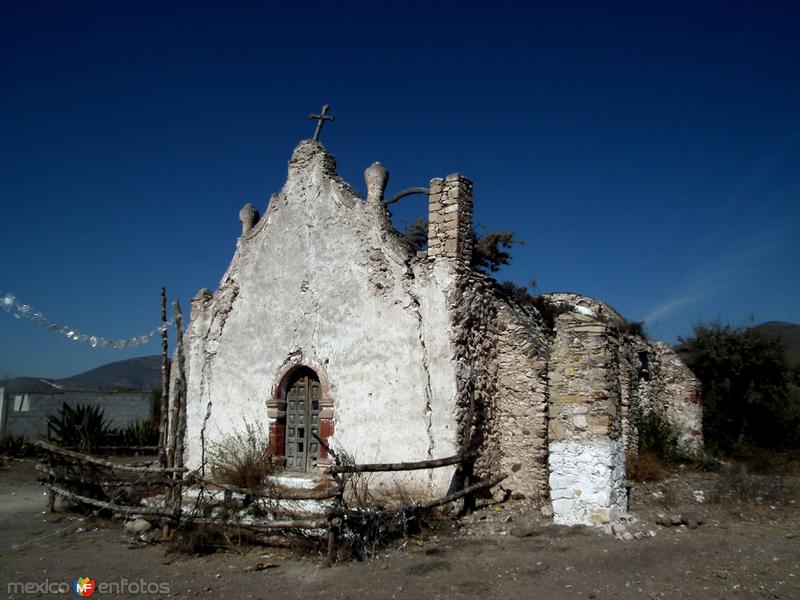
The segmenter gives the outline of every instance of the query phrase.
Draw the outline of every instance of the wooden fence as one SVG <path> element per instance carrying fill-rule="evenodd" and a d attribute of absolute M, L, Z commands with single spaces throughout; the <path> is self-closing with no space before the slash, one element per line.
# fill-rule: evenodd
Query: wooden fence
<path fill-rule="evenodd" d="M 338 454 L 327 448 L 335 463 L 324 472 L 332 476 L 333 484 L 319 489 L 285 489 L 270 485 L 259 489 L 245 488 L 218 482 L 181 468 L 136 464 L 123 464 L 61 448 L 45 442 L 37 442 L 36 446 L 43 451 L 45 458 L 37 467 L 41 475 L 41 481 L 49 493 L 51 511 L 56 496 L 60 495 L 72 501 L 92 508 L 99 514 L 104 512 L 141 517 L 164 524 L 166 536 L 170 536 L 169 528 L 209 525 L 261 532 L 280 530 L 328 530 L 327 548 L 328 562 L 335 562 L 338 537 L 349 524 L 367 518 L 378 518 L 381 512 L 371 508 L 348 506 L 346 499 L 349 483 L 354 475 L 362 473 L 394 472 L 438 468 L 446 466 L 472 464 L 473 454 L 412 462 L 369 464 L 345 464 Z M 217 505 L 230 504 L 233 494 L 241 495 L 244 505 L 261 499 L 276 508 L 270 519 L 246 522 L 239 518 L 213 516 L 212 503 L 185 509 L 184 491 L 191 488 L 198 492 L 196 497 L 208 492 L 223 492 L 225 500 Z M 392 513 L 412 514 L 463 499 L 466 507 L 477 492 L 493 487 L 505 479 L 505 474 L 466 485 L 459 490 L 437 499 L 421 502 L 413 501 Z M 321 516 L 305 518 L 281 513 L 280 502 L 299 500 L 330 501 L 330 505 Z M 141 505 L 144 498 L 157 498 L 152 506 Z"/>

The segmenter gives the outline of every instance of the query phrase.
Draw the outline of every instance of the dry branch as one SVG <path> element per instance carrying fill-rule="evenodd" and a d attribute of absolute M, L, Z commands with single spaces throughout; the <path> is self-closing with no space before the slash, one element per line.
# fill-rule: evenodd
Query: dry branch
<path fill-rule="evenodd" d="M 43 483 L 42 485 L 49 490 L 54 493 L 65 497 L 76 502 L 86 504 L 101 509 L 123 514 L 149 516 L 156 517 L 171 518 L 173 515 L 164 511 L 142 507 L 124 506 L 80 495 L 60 487 L 51 483 Z"/>
<path fill-rule="evenodd" d="M 59 471 L 41 464 L 36 464 L 35 469 L 40 472 L 51 477 L 57 481 L 78 483 L 96 486 L 113 487 L 130 487 L 136 485 L 151 485 L 155 486 L 160 485 L 167 486 L 175 484 L 175 480 L 169 478 L 156 480 L 150 479 L 143 482 L 138 482 L 124 479 L 114 480 L 99 480 L 95 477 L 85 477 L 64 472 Z"/>
<path fill-rule="evenodd" d="M 185 469 L 175 468 L 165 468 L 123 465 L 88 455 L 64 449 L 43 441 L 34 441 L 35 446 L 50 453 L 80 464 L 91 464 L 107 468 L 114 470 L 137 473 L 165 474 L 170 473 L 179 473 L 185 471 Z"/>
<path fill-rule="evenodd" d="M 154 453 L 158 452 L 159 448 L 158 446 L 124 446 L 116 445 L 96 446 L 92 445 L 92 451 L 113 452 L 143 452 Z M 60 446 L 61 449 L 74 450 L 79 449 L 79 446 Z"/>
<path fill-rule="evenodd" d="M 444 458 L 410 462 L 388 463 L 379 463 L 355 465 L 332 465 L 324 472 L 329 474 L 338 473 L 386 472 L 395 471 L 417 470 L 442 467 L 461 463 L 472 454 L 460 454 Z"/>
<path fill-rule="evenodd" d="M 321 519 L 297 520 L 286 520 L 266 521 L 259 523 L 244 523 L 236 521 L 223 521 L 211 518 L 196 518 L 189 521 L 193 524 L 200 524 L 230 526 L 238 527 L 248 529 L 255 531 L 270 531 L 276 529 L 325 529 L 329 527 L 328 521 Z"/>
<path fill-rule="evenodd" d="M 184 459 L 184 440 L 186 429 L 186 415 L 187 407 L 186 403 L 187 385 L 185 367 L 184 347 L 183 340 L 183 318 L 179 300 L 176 300 L 174 304 L 175 309 L 176 331 L 176 341 L 178 377 L 176 383 L 176 396 L 175 401 L 178 407 L 174 455 L 174 462 L 171 466 L 178 468 L 182 468 Z"/>
<path fill-rule="evenodd" d="M 335 497 L 338 493 L 338 489 L 334 488 L 315 490 L 282 490 L 260 491 L 217 482 L 195 475 L 190 475 L 184 482 L 189 485 L 195 482 L 208 486 L 215 487 L 237 493 L 251 496 L 255 498 L 261 498 L 279 500 L 322 500 Z"/>
<path fill-rule="evenodd" d="M 457 492 L 455 492 L 442 498 L 424 503 L 413 503 L 407 508 L 426 509 L 436 507 L 453 501 L 479 490 L 493 487 L 505 479 L 507 475 L 503 474 L 487 480 L 468 486 Z"/>

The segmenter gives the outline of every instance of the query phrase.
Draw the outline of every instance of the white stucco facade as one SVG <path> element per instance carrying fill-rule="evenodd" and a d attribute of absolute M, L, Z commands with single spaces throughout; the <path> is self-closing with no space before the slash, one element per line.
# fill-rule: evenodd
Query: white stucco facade
<path fill-rule="evenodd" d="M 239 239 L 232 263 L 213 296 L 200 293 L 193 303 L 191 324 L 187 333 L 188 410 L 186 448 L 187 467 L 198 468 L 205 450 L 248 420 L 269 427 L 268 403 L 288 364 L 310 365 L 323 383 L 327 401 L 332 405 L 334 430 L 329 443 L 363 462 L 396 462 L 448 456 L 455 453 L 455 380 L 445 295 L 453 276 L 447 265 L 410 265 L 411 252 L 391 228 L 379 199 L 362 200 L 336 175 L 333 160 L 317 143 L 308 142 L 298 147 L 290 163 L 288 179 L 282 191 L 273 197 L 263 218 Z M 452 468 L 418 473 L 414 483 L 428 493 L 447 487 Z"/>

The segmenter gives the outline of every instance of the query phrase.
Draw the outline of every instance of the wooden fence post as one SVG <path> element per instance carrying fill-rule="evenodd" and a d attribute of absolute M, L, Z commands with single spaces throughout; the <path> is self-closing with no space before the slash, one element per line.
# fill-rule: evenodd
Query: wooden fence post
<path fill-rule="evenodd" d="M 162 384 L 159 425 L 159 464 L 163 467 L 167 467 L 167 428 L 169 405 L 169 392 L 170 366 L 168 354 L 168 333 L 166 325 L 167 321 L 166 312 L 166 295 L 165 288 L 161 287 L 161 316 L 162 326 L 161 339 L 162 361 Z"/>
<path fill-rule="evenodd" d="M 183 341 L 183 325 L 182 314 L 179 300 L 174 301 L 176 333 L 176 352 L 177 374 L 175 382 L 173 403 L 176 407 L 175 414 L 176 418 L 175 422 L 172 455 L 172 468 L 183 469 L 184 459 L 184 439 L 186 428 L 186 391 L 185 368 Z M 175 485 L 171 487 L 171 511 L 174 516 L 175 525 L 179 525 L 182 508 L 182 472 L 176 472 L 174 476 L 175 480 Z"/>
<path fill-rule="evenodd" d="M 461 463 L 460 468 L 462 472 L 462 489 L 468 489 L 474 482 L 474 463 L 477 452 L 473 432 L 476 409 L 475 402 L 475 386 L 476 382 L 474 374 L 471 374 L 467 383 L 470 395 L 469 402 L 468 417 L 466 421 L 466 430 L 463 437 L 461 453 L 464 457 L 464 462 Z M 476 503 L 475 494 L 471 493 L 464 496 L 462 513 L 468 515 L 475 511 Z"/>

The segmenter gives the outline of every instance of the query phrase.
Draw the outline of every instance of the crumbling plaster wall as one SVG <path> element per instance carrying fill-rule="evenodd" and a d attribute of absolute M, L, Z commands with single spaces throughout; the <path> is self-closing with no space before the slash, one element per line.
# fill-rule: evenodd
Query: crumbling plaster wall
<path fill-rule="evenodd" d="M 677 430 L 679 447 L 684 451 L 691 453 L 701 450 L 703 445 L 702 424 L 702 410 L 699 380 L 668 345 L 662 342 L 649 342 L 649 361 L 653 372 L 650 382 L 644 382 L 642 395 L 645 401 L 650 407 L 663 415 Z"/>
<path fill-rule="evenodd" d="M 360 462 L 396 462 L 448 456 L 456 452 L 456 377 L 451 348 L 451 328 L 444 290 L 453 288 L 453 271 L 446 262 L 417 261 L 392 226 L 378 197 L 362 201 L 336 174 L 334 159 L 316 142 L 302 142 L 289 162 L 289 175 L 283 190 L 272 198 L 264 218 L 240 238 L 232 264 L 213 297 L 203 293 L 196 298 L 188 338 L 188 388 L 187 465 L 198 467 L 202 456 L 201 439 L 208 447 L 247 422 L 268 426 L 267 399 L 284 362 L 299 355 L 325 373 L 334 407 L 335 425 L 332 447 L 345 450 Z M 453 468 L 414 472 L 405 478 L 418 492 L 439 493 L 448 487 Z"/>
<path fill-rule="evenodd" d="M 639 433 L 636 427 L 636 415 L 656 412 L 672 425 L 677 434 L 678 447 L 681 451 L 693 453 L 701 450 L 703 445 L 702 426 L 702 410 L 699 381 L 671 348 L 663 342 L 656 342 L 633 336 L 626 335 L 621 338 L 620 351 L 620 381 L 623 393 L 623 435 L 626 451 L 638 452 Z"/>

